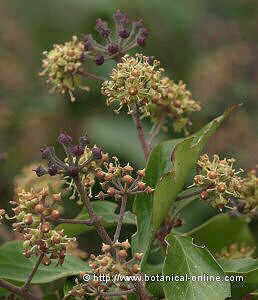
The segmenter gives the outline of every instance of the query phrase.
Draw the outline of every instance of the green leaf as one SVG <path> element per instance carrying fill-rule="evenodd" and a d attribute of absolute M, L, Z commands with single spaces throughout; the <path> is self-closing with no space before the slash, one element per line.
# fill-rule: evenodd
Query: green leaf
<path fill-rule="evenodd" d="M 222 269 L 217 263 L 209 251 L 204 247 L 200 247 L 192 243 L 192 239 L 190 238 L 170 234 L 167 238 L 168 246 L 167 251 L 167 255 L 164 262 L 163 275 L 181 275 L 181 281 L 168 281 L 164 282 L 164 291 L 167 300 L 179 300 L 183 299 L 192 300 L 223 300 L 230 296 L 230 283 L 223 281 L 206 281 L 197 280 L 198 276 L 206 275 L 223 278 L 224 274 Z M 193 280 L 184 280 L 186 274 Z"/>
<path fill-rule="evenodd" d="M 248 227 L 248 220 L 244 217 L 232 217 L 226 214 L 220 214 L 210 219 L 206 222 L 193 230 L 185 234 L 194 238 L 197 243 L 205 244 L 213 253 L 218 252 L 223 248 L 228 246 L 233 243 L 238 243 L 248 245 L 253 245 L 254 241 L 253 237 Z"/>
<path fill-rule="evenodd" d="M 215 215 L 217 214 L 217 210 L 198 198 L 189 198 L 191 199 L 186 199 L 178 201 L 178 205 L 175 209 L 173 216 L 175 215 L 183 221 L 183 225 L 182 226 L 173 228 L 172 231 L 178 233 L 184 233 L 188 232 L 198 226 L 199 226 Z"/>
<path fill-rule="evenodd" d="M 139 195 L 135 198 L 134 207 L 134 211 L 137 216 L 137 232 L 134 236 L 132 242 L 134 252 L 141 252 L 145 253 L 142 263 L 142 268 L 145 263 L 154 234 L 163 222 L 170 210 L 177 196 L 181 192 L 185 185 L 189 176 L 194 170 L 196 162 L 208 139 L 217 129 L 232 110 L 232 108 L 219 117 L 210 122 L 203 128 L 195 134 L 185 139 L 178 139 L 164 142 L 155 147 L 151 153 L 147 164 L 146 171 L 145 182 L 149 185 L 155 188 L 154 195 Z"/>
<path fill-rule="evenodd" d="M 222 259 L 218 260 L 221 266 L 226 274 L 231 275 L 237 276 L 231 283 L 232 291 L 232 295 L 233 299 L 242 299 L 243 296 L 249 293 L 256 292 L 258 285 L 258 260 L 251 258 L 245 258 L 241 259 L 234 259 L 230 260 Z M 241 277 L 245 277 L 243 282 Z"/>
<path fill-rule="evenodd" d="M 37 259 L 36 257 L 29 259 L 25 258 L 22 253 L 23 251 L 22 242 L 18 241 L 6 242 L 1 248 L 0 246 L 0 278 L 4 279 L 11 280 L 18 282 L 25 282 L 28 276 L 32 270 L 35 264 Z M 39 269 L 33 278 L 32 283 L 37 284 L 41 284 L 54 281 L 55 280 L 69 276 L 78 274 L 82 271 L 89 271 L 90 269 L 87 263 L 77 258 L 67 254 L 64 264 L 61 266 L 56 267 L 54 263 L 53 265 L 47 266 L 40 265 Z"/>
<path fill-rule="evenodd" d="M 117 204 L 109 201 L 102 201 L 98 200 L 100 201 L 93 201 L 92 204 L 94 210 L 97 215 L 103 217 L 103 225 L 106 227 L 110 227 L 115 225 L 117 217 L 117 215 L 115 212 L 117 208 Z M 59 230 L 63 229 L 64 230 L 66 235 L 70 237 L 73 237 L 82 233 L 89 231 L 95 230 L 93 226 L 90 226 L 78 224 L 61 224 L 57 226 L 58 231 Z M 124 224 L 135 225 L 136 223 L 136 219 L 134 215 L 129 211 L 127 211 L 125 215 L 124 222 Z M 75 219 L 82 220 L 90 219 L 89 218 L 88 211 L 87 213 L 84 209 Z"/>

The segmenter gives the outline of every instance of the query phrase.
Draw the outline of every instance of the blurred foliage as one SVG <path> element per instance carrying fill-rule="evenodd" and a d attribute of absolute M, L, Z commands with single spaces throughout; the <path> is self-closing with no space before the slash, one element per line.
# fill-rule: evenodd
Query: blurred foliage
<path fill-rule="evenodd" d="M 12 198 L 13 180 L 23 167 L 40 159 L 39 148 L 43 145 L 56 143 L 56 136 L 63 128 L 77 137 L 86 130 L 93 142 L 104 146 L 107 152 L 115 153 L 124 160 L 132 161 L 139 166 L 143 166 L 143 160 L 132 123 L 128 122 L 126 114 L 115 116 L 112 111 L 104 105 L 105 101 L 99 90 L 99 83 L 90 82 L 91 92 L 77 94 L 77 102 L 71 104 L 68 99 L 49 93 L 42 79 L 37 76 L 41 66 L 42 52 L 51 48 L 54 43 L 62 43 L 70 39 L 73 34 L 80 35 L 93 31 L 96 18 L 101 17 L 109 20 L 116 7 L 125 10 L 133 18 L 142 18 L 151 32 L 144 54 L 157 56 L 168 73 L 174 80 L 183 79 L 192 91 L 194 98 L 202 103 L 203 111 L 194 115 L 194 129 L 198 129 L 229 106 L 236 103 L 245 104 L 222 127 L 210 143 L 207 151 L 220 153 L 237 157 L 240 167 L 251 168 L 256 164 L 256 154 L 258 150 L 257 130 L 258 94 L 258 34 L 258 4 L 253 0 L 234 0 L 223 1 L 201 0 L 191 1 L 181 0 L 147 1 L 133 0 L 129 1 L 107 0 L 86 1 L 82 0 L 49 0 L 39 1 L 1 0 L 0 5 L 0 152 L 7 154 L 7 159 L 2 161 L 0 154 L 0 191 L 1 207 L 7 207 L 7 201 Z M 100 67 L 89 65 L 89 69 L 102 76 L 106 76 L 113 66 L 108 63 Z"/>

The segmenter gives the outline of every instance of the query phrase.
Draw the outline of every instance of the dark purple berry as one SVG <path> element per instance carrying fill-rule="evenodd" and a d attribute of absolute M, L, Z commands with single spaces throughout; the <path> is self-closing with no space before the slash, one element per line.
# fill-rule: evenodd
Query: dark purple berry
<path fill-rule="evenodd" d="M 58 173 L 58 169 L 57 168 L 55 165 L 51 165 L 48 169 L 48 173 L 50 176 L 54 176 Z"/>
<path fill-rule="evenodd" d="M 119 48 L 117 44 L 109 44 L 108 46 L 108 50 L 109 54 L 113 55 L 114 54 L 118 52 Z"/>
<path fill-rule="evenodd" d="M 151 66 L 153 63 L 155 58 L 153 57 L 155 56 L 149 56 L 148 58 L 148 62 Z"/>
<path fill-rule="evenodd" d="M 75 145 L 71 147 L 70 150 L 70 151 L 74 156 L 79 157 L 84 153 L 84 147 L 80 145 Z"/>
<path fill-rule="evenodd" d="M 127 15 L 123 13 L 118 9 L 114 14 L 113 16 L 116 23 L 119 24 L 125 25 L 129 23 L 129 20 Z"/>
<path fill-rule="evenodd" d="M 107 22 L 106 22 L 101 19 L 97 19 L 96 22 L 96 29 L 102 37 L 107 38 L 109 35 L 111 31 L 110 30 L 108 27 L 108 26 Z"/>
<path fill-rule="evenodd" d="M 73 166 L 72 166 L 68 168 L 67 173 L 68 176 L 74 177 L 78 176 L 79 172 L 79 169 L 77 167 Z"/>
<path fill-rule="evenodd" d="M 45 148 L 41 148 L 40 150 L 42 157 L 42 159 L 50 159 L 51 157 L 51 148 L 49 147 L 43 147 Z"/>
<path fill-rule="evenodd" d="M 137 38 L 137 44 L 140 46 L 145 46 L 146 38 L 143 36 L 141 36 Z"/>
<path fill-rule="evenodd" d="M 141 28 L 140 32 L 141 36 L 142 36 L 147 38 L 149 34 L 149 33 L 148 29 L 144 28 Z"/>
<path fill-rule="evenodd" d="M 94 159 L 98 160 L 102 158 L 102 149 L 98 148 L 99 147 L 95 147 L 92 149 L 92 153 L 93 159 Z"/>
<path fill-rule="evenodd" d="M 72 137 L 65 133 L 60 133 L 60 135 L 58 137 L 58 141 L 60 144 L 67 145 L 71 144 L 72 140 Z"/>
<path fill-rule="evenodd" d="M 123 29 L 118 32 L 120 33 L 118 33 L 121 38 L 125 39 L 129 37 L 130 33 L 128 30 L 124 29 Z"/>
<path fill-rule="evenodd" d="M 103 56 L 102 55 L 98 55 L 97 57 L 96 55 L 95 61 L 96 65 L 102 65 L 104 62 L 105 61 Z"/>
<path fill-rule="evenodd" d="M 89 146 L 89 139 L 87 135 L 80 137 L 79 140 L 79 144 L 83 147 L 85 148 L 88 144 Z"/>
<path fill-rule="evenodd" d="M 39 178 L 40 177 L 48 173 L 45 168 L 41 167 L 43 166 L 38 166 L 40 167 L 37 167 L 37 169 L 33 170 L 36 174 Z"/>

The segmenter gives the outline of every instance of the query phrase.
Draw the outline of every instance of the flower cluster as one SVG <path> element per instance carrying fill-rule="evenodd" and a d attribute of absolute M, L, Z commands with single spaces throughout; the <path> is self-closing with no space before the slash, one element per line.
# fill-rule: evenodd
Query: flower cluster
<path fill-rule="evenodd" d="M 145 169 L 141 170 L 135 171 L 133 167 L 128 164 L 124 166 L 121 166 L 117 158 L 113 156 L 113 162 L 108 161 L 103 163 L 103 168 L 98 170 L 96 173 L 97 178 L 100 180 L 102 188 L 104 192 L 100 192 L 97 197 L 99 199 L 103 199 L 106 197 L 113 197 L 116 199 L 121 199 L 123 195 L 135 194 L 140 193 L 150 193 L 154 191 L 151 187 L 146 185 L 142 180 L 145 174 Z"/>
<path fill-rule="evenodd" d="M 83 42 L 78 40 L 77 36 L 73 36 L 72 40 L 62 45 L 55 44 L 52 50 L 43 52 L 46 58 L 42 62 L 43 71 L 39 74 L 42 76 L 48 76 L 47 82 L 53 87 L 53 91 L 56 91 L 62 94 L 69 93 L 72 101 L 76 100 L 75 99 L 72 92 L 77 87 L 86 90 L 90 88 L 81 86 L 81 74 L 83 71 L 82 65 L 85 59 L 85 55 L 84 54 L 85 50 Z"/>
<path fill-rule="evenodd" d="M 87 136 L 80 137 L 78 144 L 74 144 L 71 136 L 65 133 L 61 133 L 58 138 L 58 142 L 62 145 L 65 151 L 66 155 L 66 159 L 60 159 L 56 156 L 55 151 L 53 147 L 45 147 L 41 149 L 42 158 L 48 161 L 48 167 L 47 169 L 41 166 L 35 169 L 36 174 L 40 177 L 47 174 L 53 176 L 57 175 L 62 176 L 68 185 L 69 189 L 73 190 L 73 195 L 70 197 L 75 198 L 76 189 L 74 186 L 74 179 L 80 175 L 83 184 L 87 189 L 91 189 L 95 182 L 95 176 L 96 170 L 98 170 L 102 163 L 108 159 L 108 154 L 103 153 L 102 149 L 95 146 L 91 147 Z"/>
<path fill-rule="evenodd" d="M 256 169 L 252 169 L 254 170 L 249 171 L 247 175 L 243 180 L 242 182 L 242 186 L 240 194 L 240 198 L 236 206 L 238 211 L 243 214 L 248 214 L 252 216 L 257 216 L 258 212 L 258 179 L 256 173 Z"/>
<path fill-rule="evenodd" d="M 160 62 L 149 57 L 144 56 L 141 54 L 137 54 L 133 57 L 126 54 L 113 70 L 111 74 L 111 79 L 103 83 L 102 90 L 103 95 L 107 96 L 107 106 L 117 101 L 118 105 L 117 113 L 123 106 L 127 106 L 130 113 L 137 108 L 144 115 L 149 115 L 149 101 L 156 95 L 160 95 L 161 83 L 161 75 L 164 70 L 158 67 Z"/>
<path fill-rule="evenodd" d="M 132 259 L 127 260 L 129 255 L 128 251 L 131 246 L 127 239 L 126 241 L 122 242 L 115 242 L 112 246 L 103 244 L 102 249 L 103 254 L 96 256 L 91 254 L 91 259 L 89 263 L 91 269 L 91 273 L 81 273 L 82 278 L 85 274 L 92 275 L 92 280 L 86 281 L 88 282 L 78 283 L 68 294 L 72 296 L 83 297 L 87 295 L 94 296 L 109 296 L 109 291 L 115 292 L 116 291 L 129 291 L 134 289 L 132 281 L 126 280 L 126 276 L 141 276 L 139 263 L 142 258 L 142 253 L 135 253 Z M 116 254 L 116 258 L 112 257 L 111 250 L 115 250 Z M 104 278 L 101 281 L 101 275 L 106 277 Z M 108 278 L 110 280 L 104 280 Z"/>
<path fill-rule="evenodd" d="M 46 147 L 41 150 L 42 154 L 42 158 L 48 160 L 48 167 L 47 169 L 41 166 L 34 170 L 38 176 L 42 176 L 48 174 L 52 176 L 57 175 L 62 176 L 68 185 L 68 189 L 72 190 L 73 192 L 70 198 L 75 199 L 78 194 L 77 188 L 74 180 L 79 176 L 83 185 L 91 196 L 91 190 L 97 179 L 98 179 L 102 187 L 103 191 L 96 196 L 97 199 L 103 199 L 110 196 L 119 199 L 124 195 L 135 194 L 144 192 L 149 193 L 153 191 L 153 189 L 145 184 L 142 180 L 145 174 L 145 170 L 134 171 L 134 168 L 129 165 L 121 166 L 116 156 L 109 160 L 109 156 L 96 146 L 90 148 L 88 137 L 86 136 L 81 137 L 78 144 L 74 145 L 72 142 L 72 138 L 66 133 L 61 133 L 58 138 L 59 143 L 63 145 L 67 157 L 63 160 L 59 159 L 56 155 L 53 147 Z"/>
<path fill-rule="evenodd" d="M 216 252 L 216 257 L 220 259 L 234 259 L 251 258 L 253 255 L 255 251 L 255 247 L 247 246 L 236 244 L 232 244 L 227 247 L 222 249 L 221 252 L 217 253 Z"/>
<path fill-rule="evenodd" d="M 4 209 L 0 209 L 0 224 L 3 219 L 5 215 L 5 210 Z"/>
<path fill-rule="evenodd" d="M 115 24 L 115 30 L 114 34 L 109 27 L 107 22 L 101 19 L 97 19 L 96 24 L 96 30 L 104 40 L 105 44 L 103 45 L 99 43 L 89 34 L 84 37 L 84 42 L 86 54 L 90 59 L 94 60 L 97 65 L 103 64 L 105 60 L 109 59 L 113 59 L 118 60 L 125 54 L 130 50 L 138 46 L 144 46 L 148 35 L 148 31 L 143 25 L 142 20 L 136 21 L 130 21 L 127 15 L 123 13 L 119 10 L 114 13 L 113 17 Z"/>
<path fill-rule="evenodd" d="M 160 90 L 160 94 L 155 95 L 152 99 L 152 103 L 150 105 L 151 117 L 153 121 L 158 123 L 163 122 L 168 118 L 173 120 L 173 125 L 175 132 L 180 132 L 183 128 L 186 132 L 187 125 L 191 125 L 188 115 L 193 112 L 202 110 L 200 104 L 193 99 L 190 91 L 186 89 L 186 85 L 181 81 L 177 84 L 172 80 L 167 77 L 161 78 Z"/>
<path fill-rule="evenodd" d="M 194 177 L 194 182 L 196 186 L 200 187 L 202 191 L 200 195 L 202 199 L 209 201 L 212 206 L 221 209 L 230 202 L 230 197 L 240 197 L 240 194 L 242 186 L 242 179 L 238 175 L 240 171 L 237 172 L 233 167 L 234 159 L 226 159 L 220 160 L 219 155 L 214 155 L 211 161 L 206 153 L 198 159 L 199 174 Z"/>
<path fill-rule="evenodd" d="M 17 194 L 16 201 L 12 201 L 11 204 L 15 206 L 13 209 L 15 216 L 14 215 L 15 222 L 13 225 L 14 230 L 23 234 L 24 242 L 24 255 L 29 258 L 33 255 L 42 256 L 42 263 L 48 265 L 51 263 L 51 259 L 58 259 L 58 263 L 62 264 L 64 260 L 67 246 L 70 242 L 75 240 L 66 237 L 63 232 L 54 230 L 49 222 L 52 221 L 57 221 L 60 217 L 60 212 L 56 207 L 61 199 L 60 194 L 50 194 L 47 188 L 40 191 L 31 190 L 30 192 L 23 191 Z"/>

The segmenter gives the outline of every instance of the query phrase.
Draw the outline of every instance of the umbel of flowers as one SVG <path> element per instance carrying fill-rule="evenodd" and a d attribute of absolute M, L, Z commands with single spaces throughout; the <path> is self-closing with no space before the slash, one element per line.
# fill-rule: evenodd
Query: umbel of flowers
<path fill-rule="evenodd" d="M 82 280 L 76 284 L 67 296 L 77 296 L 81 297 L 86 296 L 101 296 L 103 297 L 115 294 L 118 290 L 120 295 L 125 295 L 135 291 L 134 282 L 126 279 L 132 276 L 141 278 L 140 266 L 139 264 L 142 258 L 142 253 L 135 253 L 133 258 L 129 259 L 130 244 L 127 240 L 123 242 L 115 242 L 112 247 L 109 245 L 103 244 L 102 249 L 102 254 L 97 256 L 91 254 L 91 259 L 89 263 L 92 272 L 86 273 L 82 273 L 81 276 Z M 116 254 L 116 260 L 111 252 L 112 248 Z M 89 280 L 85 281 L 83 280 L 86 274 Z M 101 276 L 105 276 L 105 279 L 101 281 Z"/>
<path fill-rule="evenodd" d="M 24 247 L 24 255 L 29 258 L 34 255 L 41 257 L 41 262 L 46 265 L 50 264 L 52 260 L 58 260 L 58 264 L 63 264 L 66 254 L 66 249 L 70 242 L 75 241 L 75 238 L 69 238 L 65 236 L 63 231 L 56 231 L 51 223 L 58 220 L 60 217 L 60 213 L 57 207 L 61 199 L 59 194 L 49 194 L 48 189 L 44 189 L 35 192 L 33 189 L 28 192 L 24 191 L 19 192 L 15 200 L 10 203 L 14 206 L 13 210 L 15 214 L 13 218 L 15 221 L 13 225 L 14 230 L 22 234 L 24 241 L 23 245 Z"/>
<path fill-rule="evenodd" d="M 237 171 L 233 168 L 233 164 L 235 161 L 233 158 L 221 160 L 218 155 L 214 155 L 211 161 L 207 154 L 203 154 L 198 161 L 198 165 L 197 170 L 200 173 L 194 177 L 194 181 L 196 186 L 200 187 L 203 191 L 199 194 L 203 200 L 207 200 L 212 206 L 222 209 L 230 202 L 230 198 L 234 197 L 239 199 L 242 186 L 242 179 L 237 175 L 242 171 Z"/>

